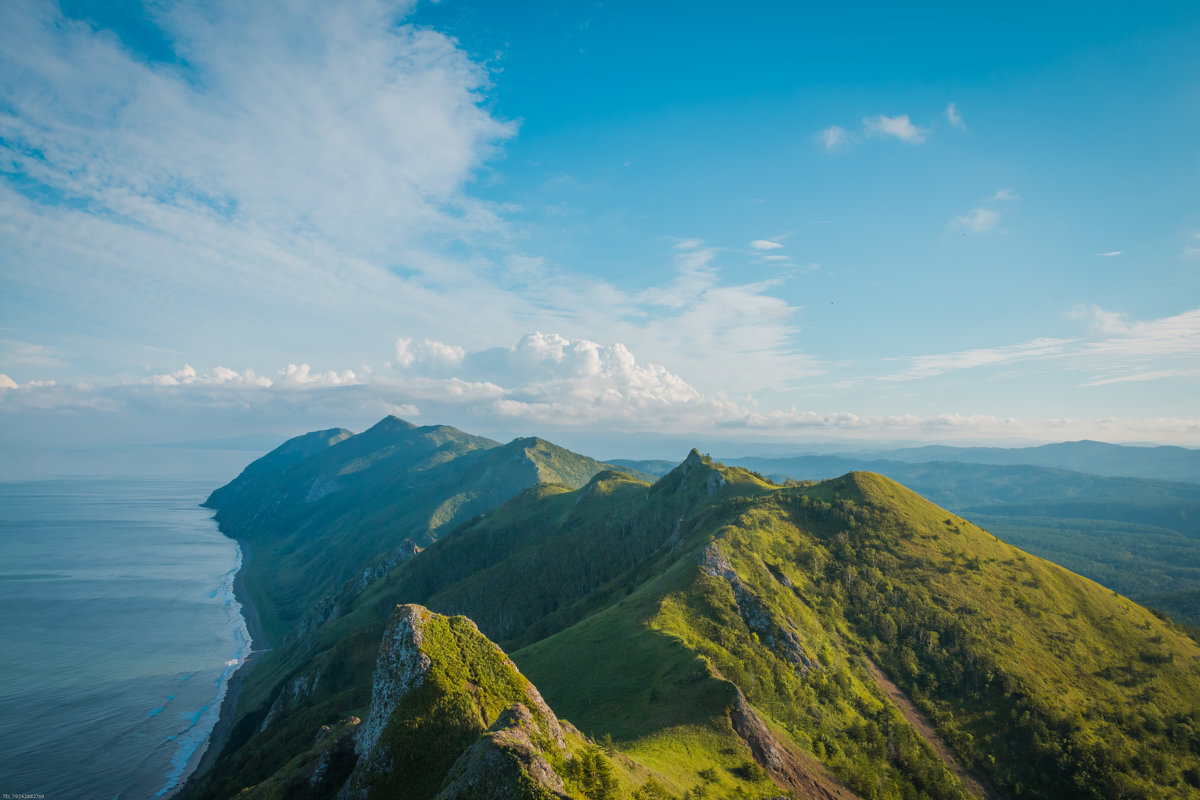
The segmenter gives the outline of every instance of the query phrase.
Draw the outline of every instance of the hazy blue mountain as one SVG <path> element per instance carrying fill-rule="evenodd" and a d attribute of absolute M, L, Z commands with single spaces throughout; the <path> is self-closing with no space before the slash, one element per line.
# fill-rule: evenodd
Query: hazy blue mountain
<path fill-rule="evenodd" d="M 347 583 L 366 583 L 376 573 L 408 557 L 456 525 L 504 502 L 522 490 L 543 482 L 579 487 L 606 466 L 536 438 L 517 439 L 505 445 L 446 426 L 417 427 L 396 417 L 388 417 L 358 435 L 339 428 L 297 436 L 248 466 L 233 482 L 213 492 L 204 505 L 214 509 L 222 530 L 241 541 L 246 552 L 243 580 L 269 638 L 275 642 L 324 602 L 335 602 Z"/>
<path fill-rule="evenodd" d="M 1171 446 L 1131 446 L 1085 440 L 1020 448 L 927 446 L 848 455 L 883 460 L 910 462 L 952 461 L 996 465 L 1024 465 L 1050 467 L 1107 476 L 1125 476 L 1200 483 L 1200 450 Z"/>

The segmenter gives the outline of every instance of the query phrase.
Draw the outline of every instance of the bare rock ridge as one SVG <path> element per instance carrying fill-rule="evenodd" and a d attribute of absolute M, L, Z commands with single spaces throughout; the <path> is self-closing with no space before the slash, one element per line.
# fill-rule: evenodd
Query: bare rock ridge
<path fill-rule="evenodd" d="M 563 797 L 563 781 L 551 761 L 562 763 L 568 754 L 562 726 L 535 688 L 520 673 L 512 661 L 465 617 L 445 617 L 413 603 L 396 607 L 384 633 L 374 673 L 370 708 L 365 722 L 358 728 L 354 747 L 357 763 L 341 794 L 353 798 L 391 797 L 399 790 L 403 796 L 453 798 Z"/>
<path fill-rule="evenodd" d="M 352 715 L 333 725 L 319 725 L 309 747 L 285 768 L 241 793 L 246 798 L 345 800 L 404 797 L 412 800 L 514 798 L 549 800 L 567 797 L 561 770 L 572 761 L 565 729 L 534 687 L 500 648 L 483 636 L 473 622 L 462 616 L 445 617 L 413 603 L 395 607 L 381 638 L 365 720 Z M 288 684 L 287 694 L 303 695 L 311 679 L 302 674 Z M 573 729 L 577 749 L 583 740 Z"/>
<path fill-rule="evenodd" d="M 749 629 L 759 635 L 767 646 L 789 662 L 797 672 L 803 673 L 814 667 L 815 663 L 806 653 L 799 637 L 787 622 L 777 618 L 736 573 L 733 566 L 722 552 L 716 541 L 710 543 L 700 552 L 699 561 L 704 572 L 708 575 L 726 580 L 733 591 L 739 614 Z"/>
<path fill-rule="evenodd" d="M 741 690 L 736 689 L 736 702 L 730 712 L 730 722 L 737 733 L 749 747 L 757 763 L 764 768 L 777 784 L 788 789 L 798 798 L 805 800 L 854 800 L 855 796 L 836 781 L 812 758 L 798 752 L 796 748 L 788 746 L 773 734 L 747 701 Z"/>

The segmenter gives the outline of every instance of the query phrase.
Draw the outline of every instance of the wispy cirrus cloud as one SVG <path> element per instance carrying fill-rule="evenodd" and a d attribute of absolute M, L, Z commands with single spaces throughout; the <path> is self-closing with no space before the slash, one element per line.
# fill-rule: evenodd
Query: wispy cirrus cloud
<path fill-rule="evenodd" d="M 1123 312 L 1115 312 L 1094 305 L 1078 308 L 1070 316 L 1084 322 L 1096 333 L 1104 337 L 1086 344 L 1086 352 L 1110 358 L 1123 358 L 1141 360 L 1157 359 L 1168 356 L 1186 355 L 1200 358 L 1200 307 L 1171 316 L 1149 320 L 1132 320 Z"/>
<path fill-rule="evenodd" d="M 251 340 L 302 340 L 365 337 L 398 312 L 434 328 L 466 299 L 499 325 L 521 303 L 513 291 L 470 262 L 440 256 L 439 241 L 502 240 L 508 235 L 496 207 L 473 196 L 469 185 L 487 160 L 516 132 L 516 125 L 496 118 L 482 106 L 489 75 L 448 36 L 404 22 L 412 2 L 237 2 L 144 4 L 137 9 L 174 52 L 154 61 L 126 48 L 112 32 L 65 16 L 57 4 L 15 0 L 0 5 L 0 73 L 22 78 L 0 83 L 1 240 L 0 314 L 8 297 L 52 295 L 55 303 L 21 309 L 44 332 L 81 324 L 123 330 L 131 341 L 152 341 L 171 350 L 193 352 L 208 342 L 214 355 Z M 458 284 L 453 298 L 441 287 Z"/>
<path fill-rule="evenodd" d="M 0 365 L 42 368 L 63 366 L 65 362 L 62 353 L 58 348 L 45 345 L 13 340 L 0 340 Z"/>
<path fill-rule="evenodd" d="M 1200 377 L 1200 369 L 1171 369 L 1167 370 L 1155 370 L 1127 373 L 1110 377 L 1098 377 L 1083 385 L 1087 386 L 1099 386 L 1123 383 L 1129 383 L 1162 380 L 1167 379 Z"/>
<path fill-rule="evenodd" d="M 1200 259 L 1200 232 L 1191 232 L 1188 237 L 1190 241 L 1184 247 L 1181 253 L 1181 257 L 1185 259 Z"/>
<path fill-rule="evenodd" d="M 1057 369 L 1089 372 L 1093 376 L 1084 386 L 1196 377 L 1200 372 L 1191 365 L 1200 359 L 1200 308 L 1157 319 L 1136 321 L 1129 318 L 1127 314 L 1092 305 L 1075 308 L 1068 316 L 1087 326 L 1087 335 L 1070 338 L 1041 338 L 1018 344 L 911 357 L 907 369 L 882 377 L 887 381 L 910 381 L 935 377 L 958 371 L 1005 365 L 1020 362 L 1054 361 Z"/>
<path fill-rule="evenodd" d="M 949 353 L 913 357 L 908 368 L 901 372 L 886 376 L 882 380 L 897 381 L 906 381 L 932 377 L 959 370 L 1007 364 L 1015 362 L 1061 355 L 1074 340 L 1070 339 L 1043 338 L 1020 344 L 988 348 L 978 348 Z"/>

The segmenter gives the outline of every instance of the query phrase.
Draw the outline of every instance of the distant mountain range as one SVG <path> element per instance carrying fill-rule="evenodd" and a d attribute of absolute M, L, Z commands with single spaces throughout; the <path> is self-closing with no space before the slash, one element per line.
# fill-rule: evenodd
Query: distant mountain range
<path fill-rule="evenodd" d="M 1200 793 L 1200 646 L 1185 630 L 1098 584 L 1023 552 L 884 476 L 866 471 L 780 486 L 743 467 L 720 464 L 694 451 L 653 483 L 533 439 L 501 445 L 446 428 L 418 428 L 390 418 L 359 436 L 329 430 L 290 441 L 209 498 L 223 529 L 250 545 L 244 580 L 256 589 L 277 645 L 246 678 L 231 732 L 211 770 L 188 785 L 184 798 L 629 798 L 1186 798 Z M 997 507 L 1051 501 L 1016 481 Z M 981 496 L 967 479 L 945 490 L 975 503 Z"/>
<path fill-rule="evenodd" d="M 1084 440 L 1018 448 L 929 446 L 854 454 L 859 457 L 916 463 L 947 461 L 994 465 L 1023 465 L 1049 467 L 1106 476 L 1137 477 L 1200 483 L 1200 450 L 1171 446 L 1130 446 Z"/>

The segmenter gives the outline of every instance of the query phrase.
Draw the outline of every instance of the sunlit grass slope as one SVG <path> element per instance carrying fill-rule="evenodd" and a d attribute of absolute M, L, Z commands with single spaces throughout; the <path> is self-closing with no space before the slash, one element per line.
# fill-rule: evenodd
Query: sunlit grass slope
<path fill-rule="evenodd" d="M 507 650 L 555 711 L 596 742 L 611 742 L 616 796 L 767 797 L 958 798 L 981 792 L 1020 798 L 1185 798 L 1200 792 L 1200 647 L 1177 628 L 1108 589 L 1018 550 L 880 475 L 859 472 L 816 484 L 776 486 L 743 469 L 725 468 L 695 454 L 653 485 L 616 472 L 600 472 L 579 490 L 543 484 L 466 523 L 352 596 L 312 632 L 269 655 L 248 681 L 238 728 L 204 797 L 267 779 L 296 757 L 296 742 L 365 708 L 382 628 L 396 603 L 418 602 L 440 613 L 465 615 Z M 936 725 L 949 760 L 911 724 L 873 676 L 874 661 Z"/>

